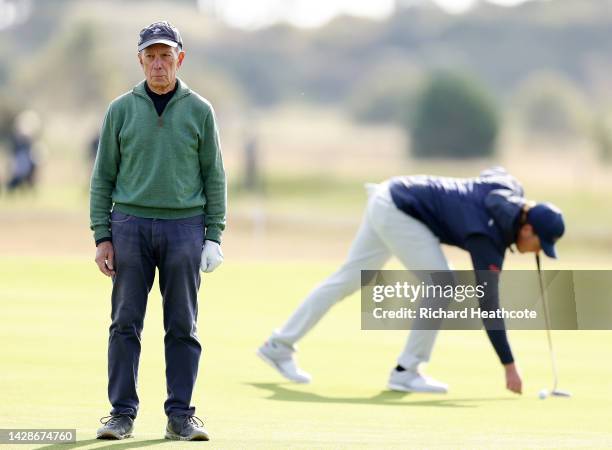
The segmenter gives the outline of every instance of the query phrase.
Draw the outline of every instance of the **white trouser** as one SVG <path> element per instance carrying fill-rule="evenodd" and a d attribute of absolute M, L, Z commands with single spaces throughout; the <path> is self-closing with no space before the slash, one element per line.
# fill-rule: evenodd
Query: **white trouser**
<path fill-rule="evenodd" d="M 339 269 L 311 292 L 288 320 L 282 328 L 273 332 L 272 339 L 292 346 L 311 329 L 334 304 L 361 288 L 361 270 L 377 270 L 382 268 L 391 255 L 395 255 L 408 270 L 449 270 L 449 266 L 440 246 L 439 239 L 422 223 L 399 210 L 391 200 L 388 181 L 379 185 L 367 184 L 369 200 L 362 223 L 350 249 L 347 259 Z M 420 330 L 412 329 L 404 349 L 398 359 L 398 364 L 409 370 L 416 370 L 419 364 L 429 361 L 438 330 Z"/>

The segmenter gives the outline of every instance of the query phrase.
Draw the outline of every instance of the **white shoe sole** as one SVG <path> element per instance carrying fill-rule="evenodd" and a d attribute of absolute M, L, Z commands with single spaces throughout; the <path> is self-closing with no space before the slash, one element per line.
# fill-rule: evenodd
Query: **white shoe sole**
<path fill-rule="evenodd" d="M 284 378 L 295 383 L 302 384 L 306 384 L 310 383 L 310 380 L 296 379 L 292 378 L 284 373 L 274 361 L 266 355 L 265 355 L 259 348 L 256 353 L 262 360 L 277 371 Z"/>
<path fill-rule="evenodd" d="M 124 435 L 118 435 L 108 432 L 104 433 L 101 433 L 97 434 L 96 439 L 105 440 L 120 440 L 133 437 L 133 434 L 129 433 Z"/>
<path fill-rule="evenodd" d="M 166 431 L 165 438 L 165 439 L 169 440 L 186 441 L 209 441 L 210 439 L 208 435 L 204 435 L 202 434 L 195 437 L 184 437 L 168 431 Z"/>
<path fill-rule="evenodd" d="M 422 389 L 418 389 L 410 388 L 402 384 L 388 383 L 387 387 L 391 390 L 396 391 L 403 392 L 422 393 L 445 394 L 449 391 L 448 390 L 436 389 L 437 390 L 431 389 L 432 390 Z"/>

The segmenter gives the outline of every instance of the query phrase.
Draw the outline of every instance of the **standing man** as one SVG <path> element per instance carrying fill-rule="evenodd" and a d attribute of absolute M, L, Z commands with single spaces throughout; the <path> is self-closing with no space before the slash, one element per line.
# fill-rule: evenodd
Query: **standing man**
<path fill-rule="evenodd" d="M 506 248 L 514 243 L 520 253 L 544 251 L 547 256 L 555 258 L 554 242 L 564 234 L 564 222 L 560 211 L 551 204 L 530 202 L 523 197 L 523 189 L 517 180 L 499 166 L 480 173 L 479 177 L 466 179 L 425 176 L 397 177 L 379 185 L 369 185 L 370 196 L 365 216 L 346 261 L 339 270 L 312 291 L 283 326 L 275 332 L 258 350 L 258 355 L 286 378 L 295 382 L 308 383 L 311 375 L 298 368 L 294 358 L 295 345 L 325 314 L 334 304 L 360 288 L 361 270 L 379 270 L 393 254 L 410 270 L 446 271 L 450 269 L 439 243 L 456 246 L 470 253 L 478 284 L 486 286 L 483 307 L 490 310 L 499 309 L 498 282 Z M 415 322 L 405 347 L 389 377 L 388 387 L 394 391 L 447 393 L 447 385 L 422 375 L 419 371 L 419 364 L 429 361 L 438 330 L 419 329 Z M 503 321 L 484 321 L 487 334 L 504 369 L 506 386 L 511 392 L 522 393 L 522 382 L 508 342 Z"/>
<path fill-rule="evenodd" d="M 220 244 L 225 224 L 226 200 L 226 182 L 214 112 L 209 102 L 193 91 L 176 75 L 185 57 L 182 40 L 177 29 L 166 21 L 151 24 L 139 33 L 138 58 L 146 79 L 110 104 L 103 123 L 98 152 L 92 176 L 90 205 L 91 225 L 97 247 L 95 260 L 101 272 L 113 279 L 111 324 L 108 351 L 108 394 L 112 409 L 109 418 L 97 432 L 97 437 L 103 439 L 120 439 L 131 436 L 140 403 L 136 392 L 141 337 L 148 294 L 152 287 L 157 267 L 163 304 L 167 397 L 164 407 L 168 420 L 165 438 L 180 440 L 208 440 L 209 436 L 190 403 L 198 370 L 201 348 L 197 335 L 197 296 L 200 283 L 199 269 L 211 273 L 223 260 Z"/>

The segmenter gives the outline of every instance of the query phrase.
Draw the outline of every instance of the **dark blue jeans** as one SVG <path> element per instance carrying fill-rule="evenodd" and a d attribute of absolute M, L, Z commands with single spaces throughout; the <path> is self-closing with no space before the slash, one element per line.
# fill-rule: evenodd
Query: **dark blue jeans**
<path fill-rule="evenodd" d="M 139 399 L 136 391 L 142 332 L 148 295 L 153 285 L 156 266 L 159 271 L 159 285 L 163 300 L 163 311 L 167 396 L 164 408 L 167 415 L 193 415 L 196 409 L 190 405 L 192 393 L 197 375 L 201 349 L 197 334 L 197 295 L 200 284 L 199 267 L 204 236 L 203 215 L 191 218 L 170 220 L 141 218 L 113 211 L 111 215 L 112 238 L 115 255 L 114 265 L 116 274 L 113 280 L 112 309 L 108 353 L 108 395 L 112 407 L 111 414 L 128 414 L 135 417 L 138 411 Z"/>

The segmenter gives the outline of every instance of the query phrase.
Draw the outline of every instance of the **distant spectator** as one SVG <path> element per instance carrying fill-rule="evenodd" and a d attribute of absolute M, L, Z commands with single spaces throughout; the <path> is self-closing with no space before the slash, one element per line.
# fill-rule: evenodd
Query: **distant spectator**
<path fill-rule="evenodd" d="M 92 165 L 95 161 L 97 155 L 98 147 L 100 139 L 100 135 L 98 131 L 93 138 L 90 143 L 89 150 L 89 158 L 92 163 Z"/>
<path fill-rule="evenodd" d="M 89 142 L 86 149 L 86 153 L 87 161 L 89 165 L 90 173 L 92 173 L 95 162 L 98 150 L 100 139 L 100 134 L 97 130 Z"/>
<path fill-rule="evenodd" d="M 11 192 L 21 187 L 28 189 L 34 189 L 36 182 L 37 164 L 34 155 L 33 148 L 40 131 L 41 122 L 38 114 L 33 111 L 24 111 L 17 116 L 13 132 L 10 138 L 10 142 L 12 153 L 12 161 L 7 191 Z"/>
<path fill-rule="evenodd" d="M 259 176 L 258 153 L 258 145 L 256 136 L 252 133 L 247 136 L 244 148 L 244 165 L 245 163 L 244 188 L 248 191 L 256 191 L 260 184 Z"/>

